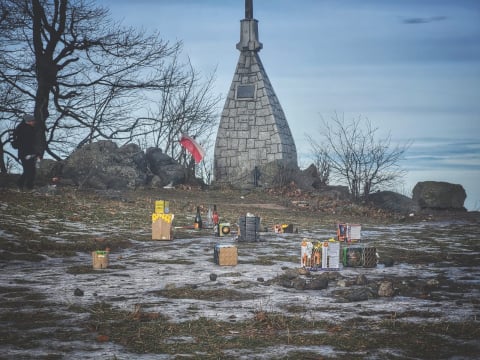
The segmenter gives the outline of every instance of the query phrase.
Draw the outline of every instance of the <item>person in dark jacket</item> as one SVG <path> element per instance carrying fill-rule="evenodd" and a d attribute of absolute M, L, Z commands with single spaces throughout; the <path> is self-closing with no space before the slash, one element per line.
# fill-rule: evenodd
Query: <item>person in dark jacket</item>
<path fill-rule="evenodd" d="M 23 121 L 15 128 L 13 136 L 18 148 L 18 156 L 23 168 L 23 172 L 18 181 L 17 184 L 21 191 L 24 187 L 28 189 L 33 189 L 35 177 L 37 159 L 40 159 L 40 155 L 36 153 L 34 145 L 35 137 L 35 131 L 36 119 L 31 115 L 28 114 L 23 116 Z"/>

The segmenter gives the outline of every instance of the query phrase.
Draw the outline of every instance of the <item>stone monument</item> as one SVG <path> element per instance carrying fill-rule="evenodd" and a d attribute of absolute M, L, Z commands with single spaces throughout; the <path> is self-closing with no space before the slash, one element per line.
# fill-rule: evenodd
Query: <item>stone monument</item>
<path fill-rule="evenodd" d="M 241 20 L 241 27 L 240 40 L 236 47 L 240 52 L 239 58 L 235 72 L 222 113 L 216 140 L 214 155 L 214 168 L 215 182 L 242 186 L 251 184 L 257 186 L 261 177 L 260 166 L 275 162 L 288 166 L 297 167 L 297 156 L 296 147 L 288 124 L 285 115 L 268 77 L 258 54 L 262 47 L 258 35 L 258 21 L 253 18 L 253 5 L 252 0 L 245 0 L 245 19 Z"/>

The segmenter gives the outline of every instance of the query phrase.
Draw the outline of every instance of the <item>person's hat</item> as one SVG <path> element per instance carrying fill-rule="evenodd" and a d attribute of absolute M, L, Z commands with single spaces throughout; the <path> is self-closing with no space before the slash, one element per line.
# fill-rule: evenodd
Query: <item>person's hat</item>
<path fill-rule="evenodd" d="M 35 117 L 29 114 L 25 114 L 23 117 L 23 121 L 27 123 L 28 122 L 35 121 Z"/>

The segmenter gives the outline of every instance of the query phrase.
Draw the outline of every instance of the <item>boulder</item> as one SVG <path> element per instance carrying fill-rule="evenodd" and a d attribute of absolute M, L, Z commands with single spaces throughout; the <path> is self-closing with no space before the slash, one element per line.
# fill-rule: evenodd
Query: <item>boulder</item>
<path fill-rule="evenodd" d="M 304 190 L 311 190 L 318 189 L 325 185 L 320 179 L 317 167 L 312 163 L 308 168 L 302 171 L 295 171 L 294 176 L 292 176 L 292 180 L 298 185 L 298 187 Z"/>
<path fill-rule="evenodd" d="M 316 277 L 317 278 L 313 278 L 308 285 L 308 289 L 313 290 L 319 290 L 326 289 L 328 286 L 328 279 L 324 278 Z"/>
<path fill-rule="evenodd" d="M 445 182 L 426 181 L 424 182 L 418 182 L 415 186 L 412 193 L 413 194 L 412 198 L 422 209 L 457 210 L 461 210 L 465 211 L 464 204 L 466 197 L 466 193 L 462 185 Z"/>
<path fill-rule="evenodd" d="M 155 176 L 155 181 L 150 185 L 163 186 L 170 184 L 175 185 L 185 183 L 186 179 L 186 168 L 166 154 L 164 154 L 160 148 L 148 148 L 146 152 L 146 160 L 150 170 Z"/>
<path fill-rule="evenodd" d="M 377 208 L 384 209 L 392 212 L 404 214 L 415 212 L 420 210 L 418 203 L 412 199 L 406 196 L 390 191 L 383 191 L 375 193 L 368 195 L 368 201 L 373 204 Z"/>
<path fill-rule="evenodd" d="M 128 188 L 132 189 L 145 184 L 147 177 L 145 172 L 146 166 L 146 162 L 143 152 L 137 145 L 133 144 L 125 145 L 119 148 L 113 141 L 99 141 L 97 142 L 88 144 L 82 147 L 70 155 L 64 162 L 62 173 L 62 177 L 71 179 L 77 185 L 97 189 L 121 189 Z"/>

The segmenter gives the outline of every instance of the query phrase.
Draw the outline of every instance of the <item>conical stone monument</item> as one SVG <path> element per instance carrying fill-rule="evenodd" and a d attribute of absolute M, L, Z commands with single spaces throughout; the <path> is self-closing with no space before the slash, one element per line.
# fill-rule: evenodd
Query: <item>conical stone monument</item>
<path fill-rule="evenodd" d="M 240 52 L 239 58 L 236 69 L 223 110 L 217 134 L 214 155 L 214 166 L 215 182 L 242 186 L 251 184 L 258 185 L 258 181 L 261 177 L 260 168 L 268 163 L 279 162 L 283 165 L 297 167 L 297 154 L 295 144 L 283 110 L 266 73 L 258 53 L 262 48 L 258 35 L 258 21 L 253 18 L 253 5 L 252 0 L 245 0 L 245 19 L 241 20 L 241 29 L 240 40 L 236 47 Z"/>

